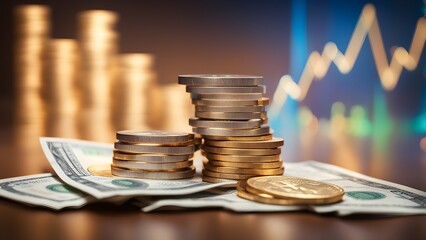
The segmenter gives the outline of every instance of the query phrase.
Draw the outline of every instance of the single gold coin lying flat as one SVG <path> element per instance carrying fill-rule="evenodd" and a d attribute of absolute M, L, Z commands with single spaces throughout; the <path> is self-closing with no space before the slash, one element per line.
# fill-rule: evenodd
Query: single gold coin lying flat
<path fill-rule="evenodd" d="M 215 166 L 211 165 L 208 163 L 204 163 L 204 169 L 215 172 L 220 173 L 241 174 L 256 175 L 260 176 L 281 175 L 285 172 L 283 167 L 267 169 L 259 169 L 245 168 L 225 167 Z"/>
<path fill-rule="evenodd" d="M 267 135 L 257 136 L 244 136 L 246 137 L 240 136 L 217 136 L 203 135 L 204 138 L 208 140 L 220 140 L 239 141 L 262 141 L 269 140 L 273 139 L 273 138 L 272 134 L 265 134 Z"/>
<path fill-rule="evenodd" d="M 193 165 L 193 161 L 192 160 L 188 160 L 179 162 L 167 163 L 152 163 L 136 161 L 127 161 L 123 160 L 113 159 L 113 165 L 118 167 L 134 169 L 149 170 L 155 170 L 176 169 L 189 167 Z"/>
<path fill-rule="evenodd" d="M 261 127 L 264 121 L 261 119 L 256 119 L 237 121 L 238 120 L 233 121 L 227 120 L 206 120 L 195 118 L 190 118 L 189 121 L 189 125 L 194 126 L 192 127 L 207 128 L 213 128 L 234 129 L 250 129 L 257 128 Z"/>
<path fill-rule="evenodd" d="M 217 75 L 200 74 L 196 75 L 178 75 L 178 83 L 180 84 L 192 86 L 252 86 L 261 85 L 263 82 L 263 77 L 259 76 L 234 75 Z"/>
<path fill-rule="evenodd" d="M 271 155 L 276 155 L 281 154 L 281 148 L 277 148 L 257 149 L 247 149 L 231 148 L 227 148 L 211 147 L 204 145 L 203 147 L 202 145 L 202 150 L 209 153 L 223 154 L 238 155 L 254 155 L 258 156 Z"/>
<path fill-rule="evenodd" d="M 261 99 L 263 94 L 261 93 L 242 93 L 222 94 L 203 94 L 191 93 L 191 98 L 196 100 L 200 100 L 202 99 L 207 100 L 211 99 L 212 100 L 229 100 L 227 99 L 238 100 L 242 99 L 247 100 L 247 99 L 254 100 Z"/>
<path fill-rule="evenodd" d="M 224 94 L 233 93 L 239 94 L 242 93 L 265 93 L 265 86 L 261 85 L 257 86 L 237 87 L 227 87 L 207 86 L 187 86 L 186 88 L 186 92 L 198 94 L 221 94 L 226 93 Z"/>
<path fill-rule="evenodd" d="M 130 144 L 122 142 L 115 142 L 114 144 L 114 148 L 121 152 L 138 153 L 155 153 L 159 154 L 180 155 L 186 155 L 193 154 L 195 150 L 195 146 L 193 145 L 183 146 L 171 147 L 149 146 L 141 144 Z"/>
<path fill-rule="evenodd" d="M 99 165 L 95 165 L 91 166 L 87 169 L 89 173 L 93 174 L 92 175 L 104 177 L 113 177 L 112 172 L 111 174 L 111 169 L 110 164 L 101 164 Z"/>
<path fill-rule="evenodd" d="M 133 161 L 138 161 L 152 163 L 166 163 L 179 162 L 187 160 L 193 158 L 193 154 L 181 155 L 175 155 L 155 154 L 143 153 L 141 154 L 120 152 L 114 149 L 113 154 L 113 158 L 120 160 Z"/>
<path fill-rule="evenodd" d="M 276 198 L 288 198 L 310 200 L 316 204 L 324 204 L 336 202 L 341 200 L 344 194 L 344 190 L 340 187 L 336 185 L 318 181 L 302 178 L 287 176 L 270 176 L 266 177 L 258 177 L 252 178 L 247 181 L 247 191 L 254 193 L 265 193 L 271 195 Z"/>
<path fill-rule="evenodd" d="M 111 165 L 111 173 L 116 176 L 134 178 L 156 179 L 159 180 L 167 180 L 180 179 L 191 178 L 194 176 L 195 172 L 195 167 L 193 166 L 186 168 L 173 170 L 163 171 L 151 171 L 137 170 L 125 168 L 117 167 L 113 165 Z"/>
<path fill-rule="evenodd" d="M 308 200 L 307 203 L 305 200 L 301 199 L 290 199 L 292 198 L 287 199 L 275 198 L 271 195 L 264 193 L 257 194 L 251 193 L 246 190 L 247 185 L 247 181 L 245 180 L 239 180 L 237 184 L 237 196 L 248 200 L 257 202 L 261 203 L 279 205 L 291 205 L 306 204 L 310 204 Z"/>
<path fill-rule="evenodd" d="M 194 138 L 194 134 L 190 134 L 181 132 L 171 132 L 155 130 L 124 130 L 116 132 L 116 137 L 119 141 L 135 143 L 156 143 L 161 144 L 176 143 L 180 143 L 189 141 Z"/>
<path fill-rule="evenodd" d="M 218 147 L 229 148 L 245 148 L 249 149 L 258 148 L 275 148 L 280 147 L 284 145 L 284 140 L 281 138 L 273 138 L 272 140 L 258 141 L 226 141 L 210 140 L 206 139 L 205 144 L 208 146 Z"/>
<path fill-rule="evenodd" d="M 229 106 L 231 107 L 215 106 L 196 106 L 195 109 L 196 111 L 203 112 L 203 111 L 210 112 L 260 112 L 265 111 L 265 106 L 245 106 L 237 107 Z"/>
<path fill-rule="evenodd" d="M 268 125 L 262 125 L 261 127 L 252 129 L 236 129 L 216 128 L 199 128 L 195 127 L 191 129 L 195 132 L 204 135 L 215 136 L 256 136 L 268 134 L 270 131 L 270 129 Z"/>
<path fill-rule="evenodd" d="M 208 162 L 211 165 L 221 167 L 227 167 L 242 168 L 261 169 L 265 169 L 278 168 L 282 167 L 283 163 L 281 160 L 273 162 L 229 162 L 213 160 L 209 159 Z"/>
<path fill-rule="evenodd" d="M 262 163 L 275 162 L 280 160 L 280 154 L 266 156 L 268 155 L 256 156 L 232 155 L 216 154 L 212 153 L 202 152 L 202 153 L 207 159 L 227 162 L 244 163 Z"/>
<path fill-rule="evenodd" d="M 231 180 L 235 180 L 248 179 L 248 178 L 256 176 L 257 175 L 251 174 L 239 174 L 221 173 L 215 172 L 204 169 L 202 171 L 203 176 L 205 176 L 217 178 L 227 179 Z"/>
<path fill-rule="evenodd" d="M 264 106 L 269 105 L 269 98 L 261 98 L 263 99 L 249 100 L 231 100 L 233 99 L 227 100 L 208 100 L 204 99 L 196 100 L 192 100 L 192 104 L 196 105 L 197 106 L 231 106 L 235 107 L 240 106 Z"/>
<path fill-rule="evenodd" d="M 195 111 L 195 116 L 199 118 L 209 119 L 226 120 L 248 120 L 253 119 L 266 118 L 266 112 L 201 112 Z"/>
<path fill-rule="evenodd" d="M 215 183 L 229 182 L 229 185 L 224 186 L 226 187 L 235 187 L 236 185 L 236 181 L 232 180 L 225 179 L 212 177 L 206 176 L 205 175 L 201 177 L 204 182 Z M 224 187 L 223 185 L 222 187 Z"/>

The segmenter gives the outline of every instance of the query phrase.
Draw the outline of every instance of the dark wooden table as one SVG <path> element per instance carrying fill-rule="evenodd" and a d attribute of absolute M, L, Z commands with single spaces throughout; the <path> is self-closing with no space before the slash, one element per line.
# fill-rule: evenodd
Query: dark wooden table
<path fill-rule="evenodd" d="M 333 215 L 319 215 L 307 212 L 267 213 L 236 213 L 219 209 L 208 209 L 144 213 L 132 205 L 116 206 L 111 204 L 99 203 L 92 204 L 77 210 L 67 210 L 56 212 L 41 208 L 33 208 L 4 199 L 0 199 L 0 229 L 1 239 L 70 239 L 74 240 L 87 239 L 264 239 L 420 239 L 426 239 L 426 216 L 382 217 L 361 215 L 341 218 Z M 20 175 L 51 171 L 42 153 L 38 143 L 38 139 L 30 136 L 18 135 L 8 126 L 0 128 L 0 178 L 12 177 Z M 387 180 L 408 185 L 422 190 L 426 190 L 423 173 L 424 167 L 394 161 L 386 166 L 386 171 L 389 175 L 374 172 L 371 168 L 362 168 L 363 172 L 375 177 L 383 177 Z"/>

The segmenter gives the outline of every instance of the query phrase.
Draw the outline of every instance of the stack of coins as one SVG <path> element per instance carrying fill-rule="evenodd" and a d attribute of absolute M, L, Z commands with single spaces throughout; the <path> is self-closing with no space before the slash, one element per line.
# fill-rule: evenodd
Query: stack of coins
<path fill-rule="evenodd" d="M 76 115 L 77 107 L 76 85 L 77 43 L 74 39 L 51 39 L 48 43 L 46 54 L 47 63 L 46 74 L 46 94 L 45 92 L 47 110 L 46 129 L 47 135 L 62 137 L 77 137 Z"/>
<path fill-rule="evenodd" d="M 190 118 L 189 123 L 193 128 L 193 132 L 201 134 L 204 140 L 202 147 L 202 153 L 206 158 L 203 163 L 203 180 L 209 182 L 220 182 L 224 179 L 235 180 L 245 179 L 255 176 L 283 175 L 284 169 L 280 155 L 284 140 L 279 138 L 274 138 L 268 125 L 265 108 L 269 103 L 269 99 L 262 97 L 266 87 L 262 85 L 264 78 L 257 76 L 229 75 L 179 75 L 179 83 L 186 85 L 187 92 L 191 93 L 192 102 L 195 106 L 195 118 Z"/>
<path fill-rule="evenodd" d="M 345 191 L 339 186 L 323 182 L 303 178 L 288 176 L 268 176 L 266 177 L 256 177 L 245 180 L 240 180 L 237 185 L 237 196 L 253 201 L 269 204 L 284 205 L 311 204 L 331 204 L 342 200 Z"/>
<path fill-rule="evenodd" d="M 86 139 L 100 141 L 110 141 L 113 139 L 111 112 L 112 109 L 111 86 L 113 82 L 116 64 L 115 63 L 117 51 L 118 34 L 115 29 L 116 22 L 118 21 L 118 16 L 115 12 L 100 10 L 90 10 L 79 13 L 78 18 L 78 37 L 80 61 L 80 67 L 79 71 L 81 108 L 80 115 L 80 124 L 81 136 Z"/>
<path fill-rule="evenodd" d="M 155 130 L 153 131 L 141 131 L 127 130 L 125 131 L 119 131 L 115 134 L 118 141 L 114 144 L 113 162 L 111 166 L 111 173 L 116 176 L 136 178 L 155 179 L 177 179 L 192 178 L 195 173 L 195 169 L 192 158 L 196 147 L 193 134 L 174 132 L 167 132 Z"/>
<path fill-rule="evenodd" d="M 117 101 L 113 101 L 114 109 L 113 120 L 117 129 L 147 129 L 149 125 L 149 98 L 148 94 L 152 83 L 154 74 L 152 69 L 154 58 L 152 54 L 135 53 L 131 54 L 122 54 L 118 56 L 118 72 L 114 90 L 114 97 Z"/>

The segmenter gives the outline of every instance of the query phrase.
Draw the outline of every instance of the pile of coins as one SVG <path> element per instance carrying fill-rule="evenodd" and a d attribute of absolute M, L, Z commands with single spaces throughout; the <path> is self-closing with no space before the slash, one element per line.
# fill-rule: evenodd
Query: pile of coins
<path fill-rule="evenodd" d="M 115 134 L 118 141 L 114 143 L 113 161 L 111 168 L 111 173 L 116 176 L 136 178 L 155 179 L 181 179 L 194 177 L 195 169 L 192 158 L 196 148 L 193 134 L 158 131 L 139 131 L 127 130 L 125 131 L 119 131 Z"/>
<path fill-rule="evenodd" d="M 191 93 L 192 102 L 195 106 L 195 118 L 190 118 L 189 123 L 193 128 L 193 132 L 200 134 L 203 138 L 202 153 L 206 158 L 203 163 L 203 180 L 207 182 L 219 182 L 225 179 L 234 180 L 247 179 L 254 176 L 261 176 L 282 175 L 284 171 L 281 155 L 281 148 L 284 143 L 283 139 L 273 137 L 269 127 L 265 109 L 270 99 L 262 97 L 265 90 L 262 77 L 256 76 L 230 75 L 179 75 L 178 83 L 186 85 L 187 92 Z"/>
<path fill-rule="evenodd" d="M 284 205 L 311 204 L 329 204 L 341 201 L 345 191 L 339 186 L 323 182 L 302 178 L 287 176 L 269 176 L 265 177 L 256 177 L 239 181 L 237 185 L 237 196 L 253 201 L 269 204 Z"/>

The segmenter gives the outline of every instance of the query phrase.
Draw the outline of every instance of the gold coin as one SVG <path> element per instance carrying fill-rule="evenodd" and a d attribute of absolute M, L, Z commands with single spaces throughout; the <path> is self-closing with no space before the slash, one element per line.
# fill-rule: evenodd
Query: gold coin
<path fill-rule="evenodd" d="M 158 170 L 173 169 L 177 169 L 189 167 L 193 165 L 193 161 L 191 160 L 187 160 L 179 162 L 167 163 L 152 163 L 136 161 L 129 161 L 114 159 L 113 157 L 113 165 L 118 167 L 134 169 L 149 170 Z"/>
<path fill-rule="evenodd" d="M 281 160 L 273 162 L 232 162 L 218 161 L 209 159 L 208 162 L 210 165 L 222 167 L 226 167 L 243 168 L 262 169 L 266 169 L 277 168 L 282 167 L 283 163 Z"/>
<path fill-rule="evenodd" d="M 234 155 L 229 155 L 217 154 L 202 152 L 202 153 L 207 159 L 228 162 L 235 162 L 240 163 L 238 162 L 250 163 L 254 162 L 255 163 L 260 163 L 275 162 L 280 160 L 280 154 L 275 155 L 263 156 L 254 156 Z"/>
<path fill-rule="evenodd" d="M 304 204 L 308 204 L 311 202 L 301 199 L 285 199 L 275 198 L 271 195 L 264 193 L 259 194 L 255 194 L 251 193 L 246 190 L 247 185 L 247 181 L 245 180 L 239 180 L 237 184 L 237 196 L 248 200 L 267 204 L 282 205 L 293 205 Z"/>
<path fill-rule="evenodd" d="M 180 84 L 194 86 L 255 86 L 259 85 L 263 83 L 263 77 L 259 76 L 232 75 L 217 75 L 201 74 L 196 75 L 178 75 L 178 83 Z"/>
<path fill-rule="evenodd" d="M 187 160 L 193 158 L 193 154 L 183 155 L 176 155 L 154 154 L 142 154 L 128 153 L 120 152 L 114 149 L 113 154 L 113 158 L 120 160 L 135 161 L 139 161 L 153 163 L 164 163 L 179 162 Z"/>
<path fill-rule="evenodd" d="M 204 182 L 215 183 L 229 182 L 229 185 L 223 186 L 220 187 L 235 187 L 236 185 L 236 181 L 232 180 L 225 179 L 212 177 L 206 176 L 205 175 L 201 177 Z"/>
<path fill-rule="evenodd" d="M 209 153 L 223 154 L 238 155 L 248 155 L 252 156 L 254 155 L 258 156 L 271 155 L 276 155 L 281 154 L 281 148 L 255 149 L 249 149 L 229 148 L 210 147 L 203 144 L 202 149 L 202 150 Z"/>
<path fill-rule="evenodd" d="M 203 99 L 206 100 L 210 100 L 208 99 L 215 100 L 220 100 L 218 99 L 225 100 L 231 99 L 234 100 L 249 100 L 247 99 L 254 100 L 261 99 L 262 97 L 262 93 L 243 93 L 223 94 L 201 94 L 191 93 L 191 98 L 197 100 Z"/>
<path fill-rule="evenodd" d="M 195 143 L 195 137 L 194 139 L 182 142 L 173 142 L 161 144 L 157 143 L 152 143 L 140 142 L 136 142 L 124 141 L 120 140 L 120 142 L 124 143 L 133 144 L 149 146 L 166 147 L 174 147 L 183 146 L 194 145 Z"/>
<path fill-rule="evenodd" d="M 344 190 L 340 187 L 336 185 L 318 181 L 302 178 L 287 176 L 270 176 L 266 177 L 258 177 L 247 180 L 247 191 L 254 193 L 265 193 L 271 195 L 276 198 L 294 198 L 308 200 L 312 200 L 316 204 L 324 204 L 336 202 L 341 200 L 344 194 Z"/>
<path fill-rule="evenodd" d="M 222 173 L 210 171 L 206 169 L 203 169 L 202 172 L 203 176 L 206 175 L 204 176 L 219 178 L 233 180 L 249 179 L 248 178 L 256 176 L 257 175 L 251 174 L 240 174 Z"/>
<path fill-rule="evenodd" d="M 206 139 L 205 144 L 208 146 L 218 147 L 229 148 L 245 148 L 249 149 L 258 148 L 275 148 L 283 146 L 284 142 L 285 141 L 281 138 L 273 138 L 272 140 L 258 141 L 224 141 L 210 140 Z"/>
<path fill-rule="evenodd" d="M 208 100 L 204 99 L 196 100 L 192 100 L 192 104 L 193 104 L 197 106 L 221 106 L 225 107 L 232 106 L 234 107 L 239 106 L 265 106 L 269 104 L 269 98 L 261 98 L 263 99 L 249 100 L 240 99 L 234 100 L 233 99 L 227 100 Z"/>
<path fill-rule="evenodd" d="M 204 138 L 208 140 L 220 140 L 239 141 L 260 141 L 269 140 L 273 139 L 273 138 L 272 134 L 265 134 L 267 135 L 257 136 L 248 136 L 244 137 L 240 136 L 217 136 L 203 135 L 203 139 Z"/>
<path fill-rule="evenodd" d="M 246 120 L 255 119 L 266 118 L 266 112 L 201 112 L 195 111 L 195 116 L 199 118 L 211 119 L 224 120 Z"/>
<path fill-rule="evenodd" d="M 114 144 L 114 148 L 122 152 L 137 153 L 156 153 L 160 154 L 179 155 L 184 155 L 193 154 L 195 150 L 195 146 L 194 145 L 171 147 L 150 146 L 139 144 L 131 144 L 120 142 L 115 142 Z"/>
<path fill-rule="evenodd" d="M 193 166 L 186 168 L 173 170 L 163 171 L 153 171 L 137 170 L 125 168 L 117 167 L 113 165 L 111 165 L 111 173 L 116 176 L 124 177 L 137 178 L 154 179 L 161 180 L 165 180 L 180 179 L 191 178 L 194 176 L 195 172 L 195 167 Z"/>
<path fill-rule="evenodd" d="M 268 125 L 262 125 L 261 127 L 252 129 L 236 129 L 216 128 L 192 128 L 193 132 L 195 132 L 203 135 L 216 136 L 256 136 L 268 134 L 270 131 L 270 129 Z"/>
<path fill-rule="evenodd" d="M 198 94 L 227 94 L 234 93 L 238 94 L 243 93 L 265 93 L 265 87 L 264 85 L 261 85 L 257 86 L 250 86 L 244 87 L 246 86 L 236 87 L 227 87 L 207 86 L 187 86 L 186 88 L 186 92 Z"/>
<path fill-rule="evenodd" d="M 204 163 L 203 165 L 206 170 L 215 172 L 220 173 L 241 174 L 245 174 L 262 176 L 281 175 L 284 173 L 284 169 L 282 166 L 278 168 L 264 169 L 243 168 L 227 167 L 215 166 L 211 165 L 208 163 Z"/>
<path fill-rule="evenodd" d="M 189 121 L 189 125 L 194 126 L 192 127 L 209 128 L 215 128 L 236 129 L 249 129 L 258 128 L 263 124 L 263 120 L 261 119 L 241 120 L 243 121 L 233 120 L 235 121 L 225 120 L 206 120 L 195 118 L 190 118 Z"/>
<path fill-rule="evenodd" d="M 125 130 L 123 131 L 118 131 L 116 134 L 116 138 L 120 141 L 124 142 L 139 143 L 157 143 L 159 144 L 178 143 L 186 142 L 194 139 L 194 134 L 190 134 L 181 132 L 171 132 L 155 130 Z"/>
<path fill-rule="evenodd" d="M 201 112 L 205 111 L 208 112 L 260 112 L 265 111 L 265 106 L 243 106 L 237 107 L 229 106 L 231 107 L 215 106 L 195 106 L 195 110 Z"/>
<path fill-rule="evenodd" d="M 91 166 L 87 169 L 92 175 L 104 177 L 113 177 L 112 172 L 111 174 L 111 169 L 110 164 L 101 164 L 99 165 L 95 165 Z"/>

